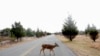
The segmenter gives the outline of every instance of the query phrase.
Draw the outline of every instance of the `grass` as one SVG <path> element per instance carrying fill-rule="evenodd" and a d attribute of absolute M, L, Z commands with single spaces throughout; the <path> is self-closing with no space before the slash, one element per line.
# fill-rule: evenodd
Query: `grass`
<path fill-rule="evenodd" d="M 24 37 L 20 43 L 20 41 L 18 42 L 13 42 L 12 44 L 8 43 L 10 44 L 1 45 L 0 48 L 0 50 L 4 50 L 4 49 L 12 47 L 18 45 L 23 44 L 27 42 L 36 40 L 38 38 L 32 37 Z M 4 39 L 0 38 L 2 41 L 8 40 L 11 40 L 11 38 L 7 37 L 2 38 Z"/>
<path fill-rule="evenodd" d="M 71 49 L 79 56 L 100 56 L 100 38 L 95 41 L 97 42 L 93 42 L 89 37 L 84 35 L 80 35 L 76 36 L 76 37 L 72 42 L 67 39 L 63 36 L 61 35 L 57 35 L 57 38 L 60 40 L 67 46 Z"/>

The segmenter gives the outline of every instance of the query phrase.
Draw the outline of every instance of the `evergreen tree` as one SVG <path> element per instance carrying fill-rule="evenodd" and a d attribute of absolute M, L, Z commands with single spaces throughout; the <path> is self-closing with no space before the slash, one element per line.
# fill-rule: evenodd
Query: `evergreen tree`
<path fill-rule="evenodd" d="M 10 33 L 11 29 L 10 28 L 6 28 L 0 31 L 0 33 L 1 36 L 10 36 L 11 35 L 11 31 Z"/>
<path fill-rule="evenodd" d="M 90 38 L 95 42 L 96 39 L 98 39 L 98 31 L 94 25 L 93 25 L 90 27 L 91 26 L 87 27 L 88 28 L 84 31 L 89 34 Z"/>
<path fill-rule="evenodd" d="M 26 31 L 26 36 L 31 37 L 35 35 L 35 33 L 36 32 L 32 31 L 32 29 L 28 28 Z"/>
<path fill-rule="evenodd" d="M 68 16 L 68 18 L 65 22 L 63 26 L 62 33 L 63 35 L 71 41 L 73 40 L 78 33 L 78 31 L 76 25 L 74 24 L 77 24 L 73 21 L 71 16 Z"/>
<path fill-rule="evenodd" d="M 17 42 L 19 38 L 20 40 L 21 42 L 21 39 L 24 35 L 25 37 L 25 31 L 23 27 L 20 23 L 21 22 L 15 22 L 12 26 L 11 33 L 17 38 Z"/>

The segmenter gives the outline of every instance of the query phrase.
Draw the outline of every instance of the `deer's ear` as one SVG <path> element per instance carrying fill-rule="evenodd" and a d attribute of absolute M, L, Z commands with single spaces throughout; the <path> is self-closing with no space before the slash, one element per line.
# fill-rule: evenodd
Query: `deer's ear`
<path fill-rule="evenodd" d="M 57 44 L 56 42 L 55 44 Z"/>

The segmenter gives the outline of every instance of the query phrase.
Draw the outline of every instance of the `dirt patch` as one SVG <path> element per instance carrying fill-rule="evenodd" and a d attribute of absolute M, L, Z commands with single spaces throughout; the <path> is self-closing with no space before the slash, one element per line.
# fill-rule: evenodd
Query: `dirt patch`
<path fill-rule="evenodd" d="M 72 42 L 67 39 L 63 36 L 61 35 L 57 35 L 57 38 L 63 42 L 65 44 L 71 49 L 79 56 L 100 56 L 100 38 L 95 41 L 97 42 L 93 42 L 88 36 L 82 35 L 78 35 Z"/>
<path fill-rule="evenodd" d="M 0 50 L 5 50 L 3 49 L 9 48 L 14 46 L 23 44 L 27 42 L 36 40 L 38 38 L 32 37 L 24 37 L 21 42 L 18 42 L 8 43 L 0 46 Z"/>

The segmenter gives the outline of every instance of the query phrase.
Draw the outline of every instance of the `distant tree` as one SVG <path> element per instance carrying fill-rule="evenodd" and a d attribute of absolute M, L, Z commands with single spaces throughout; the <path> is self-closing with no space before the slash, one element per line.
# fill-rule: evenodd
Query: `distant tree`
<path fill-rule="evenodd" d="M 40 30 L 38 28 L 36 32 L 36 37 L 40 37 Z"/>
<path fill-rule="evenodd" d="M 89 34 L 92 40 L 95 42 L 96 39 L 98 39 L 98 31 L 96 30 L 91 30 Z"/>
<path fill-rule="evenodd" d="M 37 29 L 36 33 L 36 37 L 40 37 L 45 35 L 46 34 L 42 31 L 38 29 Z"/>
<path fill-rule="evenodd" d="M 45 32 L 46 35 L 51 35 L 51 33 L 49 32 Z"/>
<path fill-rule="evenodd" d="M 9 31 L 12 29 L 8 28 L 6 28 L 0 31 L 0 33 L 1 36 L 10 36 L 11 32 Z"/>
<path fill-rule="evenodd" d="M 31 37 L 35 35 L 35 33 L 32 29 L 28 28 L 26 31 L 26 36 Z"/>
<path fill-rule="evenodd" d="M 33 31 L 33 36 L 36 36 L 36 33 L 33 29 L 32 33 Z"/>
<path fill-rule="evenodd" d="M 96 39 L 98 39 L 98 31 L 94 25 L 93 24 L 91 28 L 90 26 L 89 32 L 88 32 L 90 36 L 91 39 L 95 42 Z"/>
<path fill-rule="evenodd" d="M 53 34 L 58 35 L 62 35 L 62 32 L 56 32 Z"/>
<path fill-rule="evenodd" d="M 79 35 L 84 35 L 86 33 L 83 31 L 79 31 Z"/>
<path fill-rule="evenodd" d="M 68 18 L 64 24 L 63 26 L 62 33 L 63 35 L 71 41 L 75 38 L 78 33 L 78 31 L 76 25 L 74 24 L 77 24 L 73 21 L 71 16 L 68 16 Z"/>
<path fill-rule="evenodd" d="M 11 32 L 13 35 L 14 36 L 17 38 L 17 42 L 19 38 L 21 42 L 21 39 L 24 35 L 25 37 L 25 32 L 23 26 L 19 23 L 21 22 L 15 22 L 12 26 Z"/>
<path fill-rule="evenodd" d="M 85 30 L 85 34 L 88 35 L 91 29 L 90 25 L 88 24 L 87 28 Z"/>

